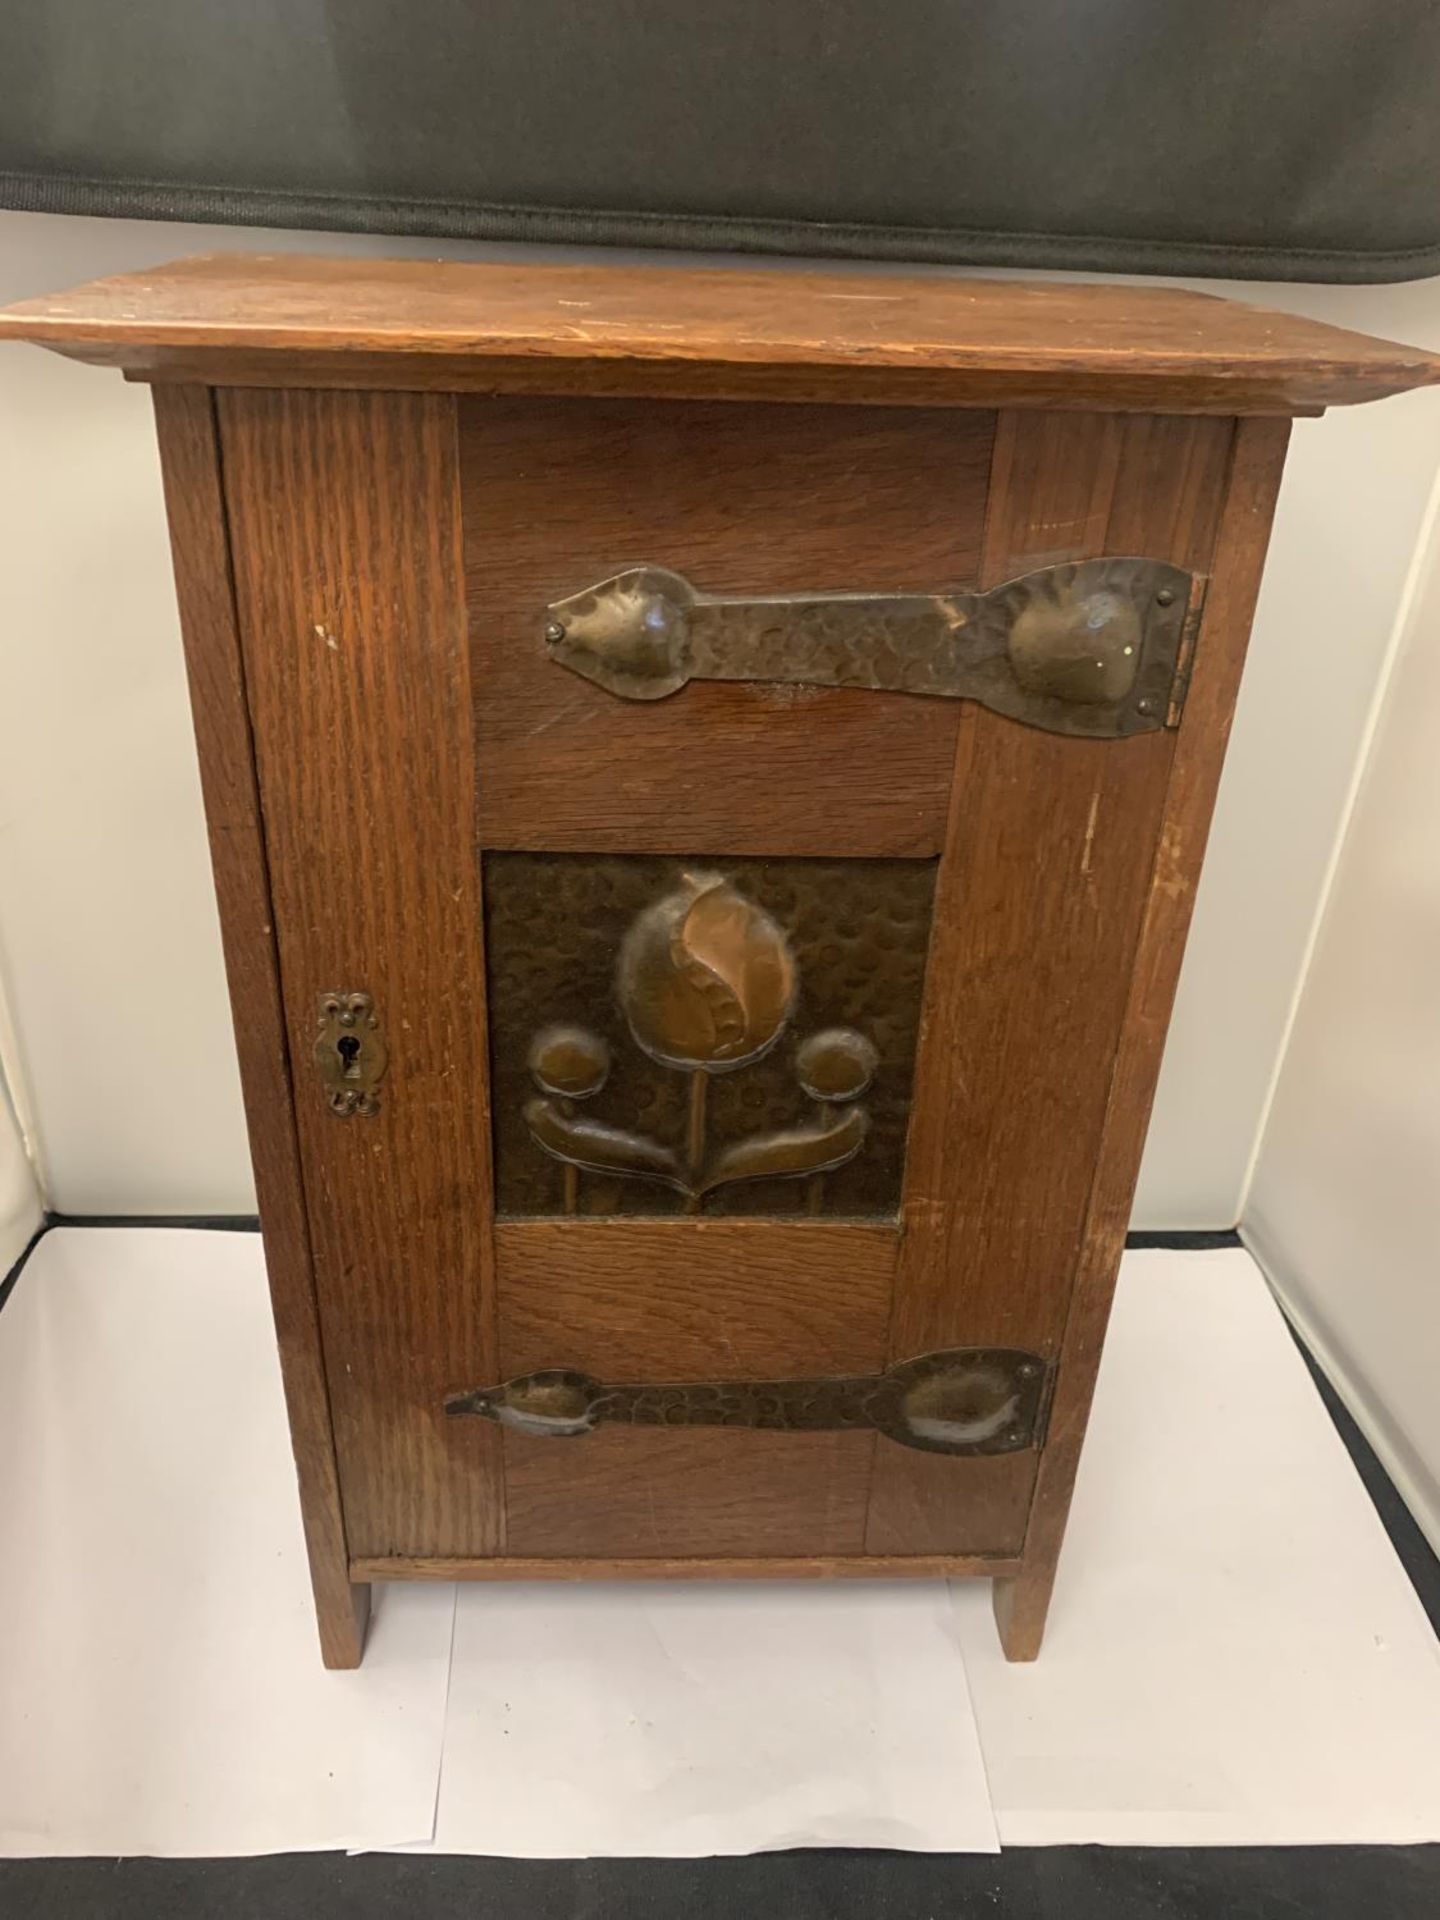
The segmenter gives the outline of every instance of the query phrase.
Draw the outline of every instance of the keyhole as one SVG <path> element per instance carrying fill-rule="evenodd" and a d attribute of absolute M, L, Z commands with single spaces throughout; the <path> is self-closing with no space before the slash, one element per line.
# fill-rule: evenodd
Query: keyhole
<path fill-rule="evenodd" d="M 336 1040 L 336 1047 L 343 1063 L 343 1077 L 348 1080 L 360 1079 L 360 1055 L 363 1047 L 360 1038 L 352 1034 L 343 1034 Z"/>

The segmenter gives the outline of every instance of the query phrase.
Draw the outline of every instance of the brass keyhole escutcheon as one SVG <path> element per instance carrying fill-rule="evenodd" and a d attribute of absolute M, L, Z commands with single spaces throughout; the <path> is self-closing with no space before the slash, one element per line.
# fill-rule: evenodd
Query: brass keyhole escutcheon
<path fill-rule="evenodd" d="M 380 1111 L 377 1088 L 387 1065 L 388 1053 L 371 995 L 362 991 L 327 991 L 318 996 L 319 1031 L 313 1052 L 331 1111 L 339 1117 L 370 1116 Z"/>

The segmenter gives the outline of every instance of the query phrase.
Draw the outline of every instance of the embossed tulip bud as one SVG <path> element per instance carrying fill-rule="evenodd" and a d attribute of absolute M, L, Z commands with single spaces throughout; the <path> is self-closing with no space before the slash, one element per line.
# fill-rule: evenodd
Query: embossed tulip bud
<path fill-rule="evenodd" d="M 610 1050 L 602 1038 L 579 1026 L 556 1024 L 537 1033 L 529 1049 L 528 1064 L 533 1078 L 542 1091 L 562 1098 L 585 1099 L 600 1091 L 607 1079 L 610 1067 Z"/>
<path fill-rule="evenodd" d="M 796 983 L 795 965 L 784 934 L 772 917 L 716 873 L 687 873 L 678 888 L 639 916 L 626 935 L 619 958 L 617 992 L 636 1041 L 654 1060 L 671 1067 L 711 1073 L 741 1067 L 763 1054 L 779 1037 L 793 1006 Z"/>
<path fill-rule="evenodd" d="M 871 1081 L 878 1065 L 877 1049 L 866 1037 L 851 1029 L 835 1028 L 824 1030 L 808 1037 L 796 1051 L 796 1073 L 802 1087 L 813 1099 L 824 1102 L 840 1102 L 859 1098 Z"/>

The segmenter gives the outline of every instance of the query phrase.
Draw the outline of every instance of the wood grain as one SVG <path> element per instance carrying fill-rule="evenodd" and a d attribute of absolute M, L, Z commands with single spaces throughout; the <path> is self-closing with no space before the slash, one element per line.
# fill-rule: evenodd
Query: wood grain
<path fill-rule="evenodd" d="M 469 401 L 460 408 L 468 594 L 474 648 L 481 835 L 486 847 L 667 853 L 912 855 L 937 852 L 943 838 L 960 704 L 864 691 L 695 683 L 660 703 L 625 702 L 555 664 L 542 646 L 545 605 L 643 560 L 676 569 L 704 591 L 767 594 L 829 589 L 926 590 L 973 584 L 979 564 L 993 416 L 828 408 L 632 404 L 579 401 Z"/>
<path fill-rule="evenodd" d="M 474 767 L 461 565 L 454 401 L 424 396 L 221 393 L 225 471 L 292 1058 L 305 1069 L 315 1040 L 317 995 L 330 988 L 372 993 L 391 1057 L 376 1117 L 337 1119 L 313 1069 L 297 1078 L 297 1113 L 350 1549 L 354 1555 L 490 1553 L 503 1543 L 499 1435 L 483 1422 L 446 1422 L 445 1392 L 492 1377 L 496 1366 L 480 871 L 474 844 Z"/>
<path fill-rule="evenodd" d="M 597 362 L 429 353 L 408 357 L 382 353 L 254 351 L 160 348 L 74 348 L 41 342 L 73 360 L 121 370 L 128 381 L 281 389 L 430 392 L 455 395 L 566 397 L 965 410 L 1019 409 L 1150 414 L 1159 406 L 1168 414 L 1319 416 L 1328 404 L 1381 397 L 1380 393 L 1333 395 L 1324 403 L 1298 400 L 1295 377 L 1246 379 L 1203 374 L 1157 378 L 1117 366 L 1076 379 L 1037 368 L 1027 373 L 971 371 L 914 365 L 829 367 L 612 359 Z M 1431 382 L 1398 378 L 1389 392 Z"/>
<path fill-rule="evenodd" d="M 1037 1459 L 1033 1451 L 963 1460 L 905 1448 L 877 1447 L 865 1536 L 865 1553 L 883 1556 L 968 1554 L 1018 1556 L 1022 1551 Z"/>
<path fill-rule="evenodd" d="M 899 1241 L 896 1228 L 826 1221 L 633 1220 L 498 1222 L 496 1229 L 501 1368 L 506 1377 L 562 1364 L 609 1382 L 837 1376 L 884 1370 L 892 1281 Z"/>
<path fill-rule="evenodd" d="M 0 337 L 30 339 L 153 377 L 172 371 L 239 383 L 239 366 L 273 384 L 315 384 L 328 361 L 330 379 L 396 385 L 429 377 L 456 391 L 475 381 L 498 391 L 514 369 L 531 378 L 601 382 L 616 367 L 639 379 L 701 373 L 715 397 L 733 397 L 726 381 L 743 374 L 742 392 L 783 396 L 795 380 L 820 372 L 845 375 L 852 401 L 896 399 L 924 380 L 931 402 L 1167 411 L 1290 412 L 1392 393 L 1440 379 L 1440 357 L 1250 305 L 1165 287 L 985 280 L 944 273 L 903 275 L 613 264 L 468 263 L 229 254 L 192 259 L 21 304 L 0 315 Z"/>
<path fill-rule="evenodd" d="M 346 1669 L 359 1665 L 369 1608 L 368 1588 L 351 1583 L 292 1102 L 291 1080 L 270 897 L 270 884 L 234 596 L 213 397 L 207 389 L 176 387 L 155 394 L 155 408 L 177 593 L 247 1123 L 264 1236 L 264 1248 L 324 1665 Z"/>
<path fill-rule="evenodd" d="M 957 1344 L 1018 1345 L 1050 1356 L 1058 1352 L 1154 855 L 1175 735 L 1161 731 L 1116 743 L 1061 738 L 970 708 L 958 749 L 949 836 L 939 875 L 903 1205 L 905 1232 L 890 1338 L 892 1359 Z M 1202 420 L 1126 423 L 1109 416 L 1002 414 L 997 435 L 983 584 L 1037 565 L 1130 549 L 1201 570 L 1208 562 L 1224 481 L 1231 426 Z M 948 1521 L 942 1480 L 929 1461 L 894 1450 L 877 1457 L 868 1544 L 936 1551 L 975 1546 L 959 1506 Z M 995 1463 L 998 1538 L 1017 1540 L 1038 1457 L 1027 1453 Z"/>
<path fill-rule="evenodd" d="M 1002 414 L 998 420 L 987 499 L 987 518 L 982 559 L 984 587 L 1029 570 L 1104 552 L 1124 443 L 1124 421 L 1112 414 Z M 1014 732 L 1013 725 L 1002 730 L 1005 737 Z"/>
<path fill-rule="evenodd" d="M 618 1560 L 700 1556 L 853 1555 L 863 1552 L 866 1503 L 875 1434 L 858 1431 L 778 1433 L 733 1429 L 644 1430 L 609 1427 L 572 1442 L 504 1434 L 508 1554 L 520 1556 L 593 1556 Z"/>
<path fill-rule="evenodd" d="M 1115 1057 L 1070 1301 L 1047 1445 L 1041 1458 L 1021 1575 L 996 1587 L 997 1618 L 1008 1658 L 1033 1659 L 1038 1654 L 1088 1416 L 1168 1024 L 1240 679 L 1288 440 L 1288 421 L 1239 423 L 1202 633 L 1171 769 L 1147 901 L 1130 979 L 1122 1035 Z"/>
<path fill-rule="evenodd" d="M 831 1555 L 748 1557 L 632 1558 L 494 1556 L 476 1559 L 404 1558 L 356 1560 L 351 1566 L 354 1577 L 368 1581 L 405 1580 L 451 1581 L 534 1580 L 551 1581 L 721 1579 L 825 1580 L 839 1578 L 920 1578 L 933 1579 L 1004 1576 L 1020 1565 L 1012 1555 L 866 1556 Z"/>

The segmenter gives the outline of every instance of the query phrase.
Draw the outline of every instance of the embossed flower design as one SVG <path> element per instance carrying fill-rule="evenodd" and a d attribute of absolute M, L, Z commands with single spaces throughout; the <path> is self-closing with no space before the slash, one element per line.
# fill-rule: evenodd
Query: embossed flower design
<path fill-rule="evenodd" d="M 706 1109 L 712 1077 L 754 1063 L 780 1040 L 794 1008 L 798 972 L 785 934 L 773 917 L 718 873 L 692 870 L 632 922 L 620 946 L 616 995 L 637 1044 L 654 1062 L 684 1074 L 688 1083 L 683 1131 L 672 1128 L 654 1134 L 608 1118 L 590 1104 L 607 1084 L 612 1059 L 606 1039 L 588 1028 L 562 1022 L 541 1028 L 533 1038 L 527 1061 L 537 1093 L 524 1103 L 524 1121 L 536 1145 L 564 1166 L 563 1211 L 578 1211 L 581 1172 L 662 1182 L 683 1194 L 686 1212 L 700 1212 L 708 1194 L 739 1182 L 767 1179 L 807 1180 L 810 1210 L 819 1211 L 822 1176 L 847 1164 L 863 1148 L 871 1118 L 860 1101 L 880 1066 L 877 1048 L 866 1035 L 846 1027 L 825 1027 L 800 1041 L 793 1055 L 794 1078 L 811 1103 L 794 1121 L 712 1141 Z"/>
<path fill-rule="evenodd" d="M 768 913 L 738 892 L 722 875 L 706 872 L 685 873 L 678 888 L 641 914 L 628 930 L 619 955 L 616 990 L 635 1040 L 649 1056 L 665 1066 L 707 1073 L 729 1071 L 756 1060 L 776 1042 L 792 1010 L 796 988 L 796 967 L 784 933 Z"/>

